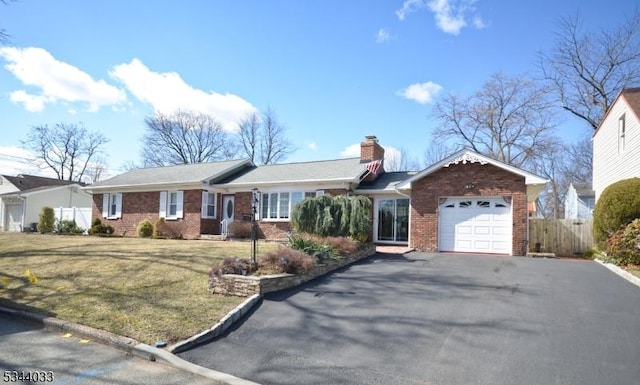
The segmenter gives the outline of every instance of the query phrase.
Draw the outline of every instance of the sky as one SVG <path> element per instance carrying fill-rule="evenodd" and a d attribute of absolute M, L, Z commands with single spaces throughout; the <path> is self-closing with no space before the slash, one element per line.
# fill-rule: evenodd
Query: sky
<path fill-rule="evenodd" d="M 27 160 L 34 158 L 22 145 L 31 126 L 80 123 L 89 130 L 101 132 L 109 141 L 103 148 L 109 177 L 124 172 L 126 164 L 139 163 L 146 118 L 157 112 L 170 113 L 181 108 L 213 115 L 231 134 L 237 130 L 236 122 L 249 112 L 272 110 L 287 128 L 287 136 L 297 150 L 288 156 L 286 162 L 309 161 L 359 156 L 359 144 L 366 135 L 376 135 L 388 154 L 403 152 L 421 161 L 431 142 L 431 133 L 437 123 L 431 116 L 433 104 L 449 93 L 467 96 L 480 89 L 493 73 L 536 75 L 538 54 L 551 47 L 561 18 L 580 14 L 586 30 L 599 30 L 619 23 L 637 8 L 637 0 L 547 0 L 529 1 L 495 0 L 226 0 L 141 1 L 19 0 L 0 6 L 0 27 L 12 36 L 9 45 L 0 46 L 0 174 L 15 175 L 21 173 L 50 175 Z M 567 116 L 558 130 L 569 141 L 592 133 L 584 124 Z"/>

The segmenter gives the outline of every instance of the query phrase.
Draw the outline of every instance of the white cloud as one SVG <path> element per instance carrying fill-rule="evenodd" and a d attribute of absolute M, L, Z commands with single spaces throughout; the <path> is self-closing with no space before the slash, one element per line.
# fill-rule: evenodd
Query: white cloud
<path fill-rule="evenodd" d="M 316 142 L 312 142 L 310 143 L 309 143 L 307 147 L 311 150 L 314 151 L 316 151 L 318 148 L 318 146 Z"/>
<path fill-rule="evenodd" d="M 383 146 L 383 147 L 385 151 L 385 164 L 390 165 L 400 165 L 402 161 L 402 155 L 401 151 L 391 146 Z"/>
<path fill-rule="evenodd" d="M 392 38 L 391 37 L 387 29 L 383 28 L 380 28 L 376 34 L 376 42 L 379 43 L 383 43 L 388 41 Z"/>
<path fill-rule="evenodd" d="M 425 7 L 427 4 L 427 0 L 405 0 L 403 4 L 402 8 L 396 11 L 396 15 L 400 20 L 404 20 L 408 14 L 415 12 L 420 9 Z"/>
<path fill-rule="evenodd" d="M 486 24 L 480 16 L 476 14 L 475 4 L 478 0 L 405 0 L 402 7 L 395 12 L 400 20 L 404 20 L 408 14 L 416 12 L 421 9 L 428 8 L 434 15 L 436 26 L 443 32 L 454 35 L 458 35 L 463 28 L 467 27 L 471 24 L 474 28 L 481 29 L 485 28 Z"/>
<path fill-rule="evenodd" d="M 152 106 L 156 112 L 172 113 L 179 109 L 205 113 L 211 115 L 221 122 L 226 130 L 231 132 L 238 131 L 237 122 L 248 113 L 255 112 L 256 108 L 240 97 L 233 94 L 222 94 L 214 92 L 207 92 L 194 88 L 183 80 L 178 73 L 174 72 L 161 73 L 152 71 L 138 59 L 133 59 L 130 63 L 117 65 L 110 72 L 110 76 L 114 79 L 121 82 L 137 99 Z"/>
<path fill-rule="evenodd" d="M 90 111 L 98 111 L 100 107 L 122 103 L 126 101 L 126 94 L 118 88 L 108 84 L 103 80 L 94 80 L 90 75 L 74 66 L 57 60 L 47 51 L 41 48 L 31 47 L 25 48 L 3 47 L 0 51 L 0 55 L 9 63 L 4 66 L 9 71 L 26 86 L 36 87 L 40 92 L 30 93 L 25 90 L 17 90 L 11 93 L 10 100 L 23 105 L 26 110 L 33 112 L 42 111 L 49 104 L 53 104 L 60 101 L 73 103 L 77 102 L 88 103 Z"/>
<path fill-rule="evenodd" d="M 429 82 L 412 84 L 405 89 L 397 92 L 397 94 L 407 99 L 416 101 L 418 103 L 423 105 L 428 104 L 432 102 L 434 97 L 441 91 L 443 87 L 430 81 Z"/>
<path fill-rule="evenodd" d="M 356 143 L 346 147 L 342 152 L 341 150 L 340 156 L 346 158 L 356 157 L 360 157 L 360 143 Z"/>

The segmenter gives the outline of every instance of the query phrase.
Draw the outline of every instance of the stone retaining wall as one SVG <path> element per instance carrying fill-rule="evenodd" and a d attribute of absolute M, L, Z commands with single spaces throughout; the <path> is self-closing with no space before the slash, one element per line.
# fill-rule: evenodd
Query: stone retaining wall
<path fill-rule="evenodd" d="M 367 257 L 375 254 L 376 249 L 374 244 L 369 244 L 364 246 L 361 250 L 337 260 L 333 260 L 315 267 L 310 272 L 301 275 L 287 274 L 281 274 L 258 276 L 247 276 L 228 274 L 223 275 L 218 279 L 210 280 L 209 287 L 210 292 L 217 294 L 234 295 L 246 297 L 256 294 L 260 295 L 293 287 L 313 279 Z"/>

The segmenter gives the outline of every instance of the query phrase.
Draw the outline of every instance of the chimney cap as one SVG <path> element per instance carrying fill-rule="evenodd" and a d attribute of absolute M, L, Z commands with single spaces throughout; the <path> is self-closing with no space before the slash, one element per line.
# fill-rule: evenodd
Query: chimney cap
<path fill-rule="evenodd" d="M 378 142 L 378 140 L 376 136 L 374 135 L 366 135 L 365 137 L 367 140 L 368 141 Z"/>

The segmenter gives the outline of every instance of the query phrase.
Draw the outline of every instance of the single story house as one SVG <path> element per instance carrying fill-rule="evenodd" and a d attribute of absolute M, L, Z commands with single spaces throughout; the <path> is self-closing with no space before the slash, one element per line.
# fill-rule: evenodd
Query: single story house
<path fill-rule="evenodd" d="M 593 219 L 593 211 L 595 207 L 595 192 L 592 188 L 590 183 L 571 183 L 564 198 L 565 215 L 565 219 Z"/>
<path fill-rule="evenodd" d="M 636 177 L 640 177 L 640 88 L 628 88 L 621 91 L 609 108 L 593 136 L 593 188 L 595 192 L 596 202 L 606 187 L 618 181 Z"/>
<path fill-rule="evenodd" d="M 91 207 L 92 196 L 83 190 L 83 186 L 75 182 L 37 176 L 21 175 L 14 176 L 0 175 L 0 224 L 2 231 L 20 232 L 27 230 L 33 230 L 33 224 L 38 222 L 42 207 L 46 206 L 54 208 L 61 207 Z"/>
<path fill-rule="evenodd" d="M 261 237 L 282 238 L 290 230 L 289 215 L 296 203 L 307 197 L 323 194 L 360 194 L 370 197 L 373 203 L 373 232 L 370 236 L 374 242 L 409 246 L 420 250 L 512 254 L 526 254 L 528 231 L 528 206 L 545 186 L 547 180 L 528 172 L 484 156 L 468 149 L 464 149 L 421 171 L 384 172 L 384 150 L 375 136 L 367 136 L 361 144 L 361 157 L 353 158 L 257 166 L 248 160 L 240 160 L 133 170 L 87 187 L 93 195 L 93 215 L 112 226 L 117 234 L 134 235 L 137 224 L 144 219 L 155 221 L 162 217 L 173 232 L 185 238 L 196 239 L 205 234 L 219 234 L 233 221 L 251 220 L 255 214 Z"/>

